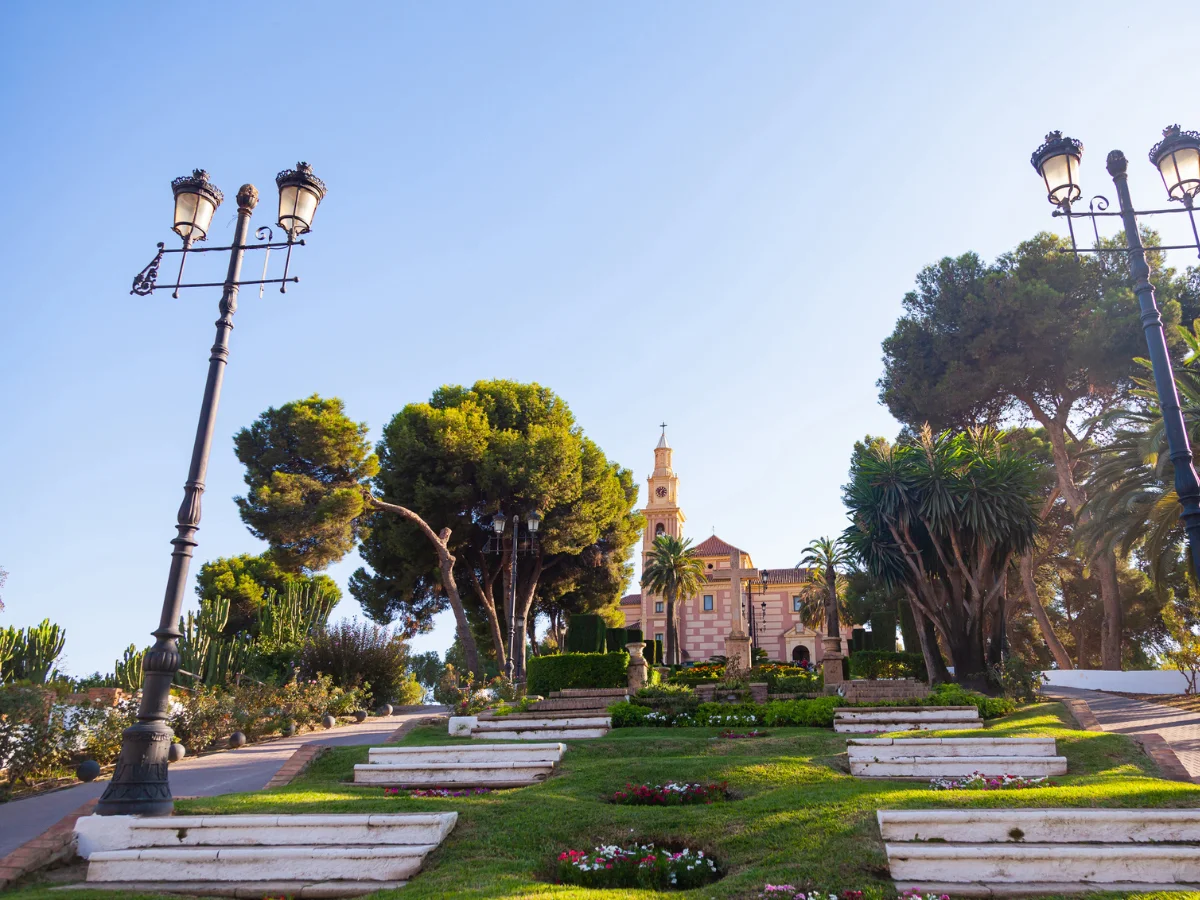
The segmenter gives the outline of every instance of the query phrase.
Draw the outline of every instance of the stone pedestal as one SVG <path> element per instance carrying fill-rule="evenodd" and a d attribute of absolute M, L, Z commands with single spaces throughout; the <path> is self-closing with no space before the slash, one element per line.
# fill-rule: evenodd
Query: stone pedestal
<path fill-rule="evenodd" d="M 823 659 L 822 664 L 825 687 L 843 683 L 841 641 L 840 637 L 822 636 Z"/>
<path fill-rule="evenodd" d="M 630 660 L 627 671 L 627 685 L 629 693 L 633 694 L 646 684 L 648 667 L 642 653 L 646 642 L 629 642 L 625 646 L 630 656 Z"/>
<path fill-rule="evenodd" d="M 735 631 L 729 634 L 725 640 L 725 654 L 727 661 L 727 668 L 735 667 L 740 672 L 745 674 L 751 667 L 751 640 L 746 634 Z"/>

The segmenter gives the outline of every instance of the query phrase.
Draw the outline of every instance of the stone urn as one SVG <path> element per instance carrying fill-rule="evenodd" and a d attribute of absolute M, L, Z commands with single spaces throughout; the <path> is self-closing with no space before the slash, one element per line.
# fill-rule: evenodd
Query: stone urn
<path fill-rule="evenodd" d="M 240 731 L 236 731 L 229 737 L 228 741 L 230 748 L 236 749 L 242 747 L 247 743 L 247 739 L 244 733 Z"/>
<path fill-rule="evenodd" d="M 648 668 L 643 653 L 645 646 L 645 642 L 629 642 L 625 646 L 631 657 L 627 671 L 627 687 L 630 693 L 635 692 L 644 686 L 647 680 L 647 674 Z"/>
<path fill-rule="evenodd" d="M 384 703 L 376 711 L 378 716 L 383 717 L 390 717 L 393 713 L 393 707 L 389 704 Z"/>
<path fill-rule="evenodd" d="M 184 759 L 187 752 L 184 744 L 177 742 L 173 742 L 170 747 L 168 753 L 168 760 L 173 763 Z"/>
<path fill-rule="evenodd" d="M 361 723 L 365 721 L 368 716 L 367 710 L 359 709 L 354 712 L 353 715 L 357 723 Z"/>
<path fill-rule="evenodd" d="M 321 721 L 323 726 L 328 729 L 334 727 L 337 723 L 336 718 L 328 713 Z"/>
<path fill-rule="evenodd" d="M 97 761 L 89 759 L 82 762 L 76 769 L 76 777 L 83 782 L 91 782 L 101 774 L 101 767 Z"/>

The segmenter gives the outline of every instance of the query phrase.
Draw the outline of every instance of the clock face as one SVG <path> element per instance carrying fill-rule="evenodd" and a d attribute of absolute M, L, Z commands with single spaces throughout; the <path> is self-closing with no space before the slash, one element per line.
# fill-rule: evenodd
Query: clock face
<path fill-rule="evenodd" d="M 668 491 L 665 486 L 660 486 L 656 488 L 656 495 L 660 498 L 666 498 Z"/>

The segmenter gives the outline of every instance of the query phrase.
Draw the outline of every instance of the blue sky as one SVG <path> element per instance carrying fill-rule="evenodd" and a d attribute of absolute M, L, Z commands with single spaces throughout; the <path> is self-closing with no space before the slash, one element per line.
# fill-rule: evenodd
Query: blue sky
<path fill-rule="evenodd" d="M 129 282 L 170 234 L 170 179 L 202 165 L 229 198 L 214 220 L 213 240 L 228 242 L 237 186 L 251 180 L 264 196 L 253 224 L 272 223 L 275 172 L 304 158 L 330 186 L 309 242 L 292 260 L 303 281 L 286 294 L 243 292 L 210 467 L 196 561 L 263 548 L 241 525 L 231 498 L 243 488 L 230 437 L 265 408 L 315 392 L 339 396 L 376 437 L 390 415 L 441 385 L 494 377 L 541 381 L 561 393 L 589 434 L 644 483 L 662 419 L 668 421 L 690 536 L 718 533 L 769 566 L 794 565 L 807 541 L 845 527 L 840 495 L 853 440 L 897 427 L 876 399 L 880 347 L 920 266 L 973 248 L 989 258 L 1054 222 L 1027 158 L 1051 127 L 1084 140 L 1084 191 L 1112 193 L 1102 158 L 1114 146 L 1130 156 L 1132 190 L 1143 207 L 1163 205 L 1162 187 L 1144 154 L 1169 122 L 1200 128 L 1195 98 L 1200 56 L 1172 46 L 1200 25 L 1200 8 L 1178 6 L 1165 18 L 1094 0 L 1086 3 L 418 3 L 170 5 L 12 2 L 0 9 L 0 172 L 0 256 L 5 274 L 0 434 L 0 564 L 11 571 L 0 624 L 27 625 L 47 616 L 66 627 L 68 671 L 107 670 L 127 644 L 146 645 L 157 618 L 216 314 L 217 291 L 130 297 Z M 453 629 L 445 619 L 417 648 L 445 649 Z M 342 583 L 359 563 L 351 557 L 331 570 Z"/>

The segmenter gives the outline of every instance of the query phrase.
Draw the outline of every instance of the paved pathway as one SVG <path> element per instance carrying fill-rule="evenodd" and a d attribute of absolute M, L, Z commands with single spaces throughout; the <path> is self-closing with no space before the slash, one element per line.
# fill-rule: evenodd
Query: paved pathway
<path fill-rule="evenodd" d="M 1047 696 L 1084 699 L 1105 731 L 1133 735 L 1157 733 L 1166 741 L 1193 779 L 1200 779 L 1200 714 L 1104 692 L 1048 685 L 1042 690 Z"/>
<path fill-rule="evenodd" d="M 327 745 L 360 745 L 381 743 L 406 721 L 443 712 L 444 708 L 430 706 L 427 711 L 387 717 L 370 717 L 365 722 L 248 746 L 238 749 L 184 760 L 170 766 L 170 785 L 174 796 L 209 796 L 262 789 L 299 746 L 308 743 Z M 87 801 L 102 794 L 108 782 L 104 781 L 84 784 L 0 805 L 0 858 L 40 834 Z"/>

